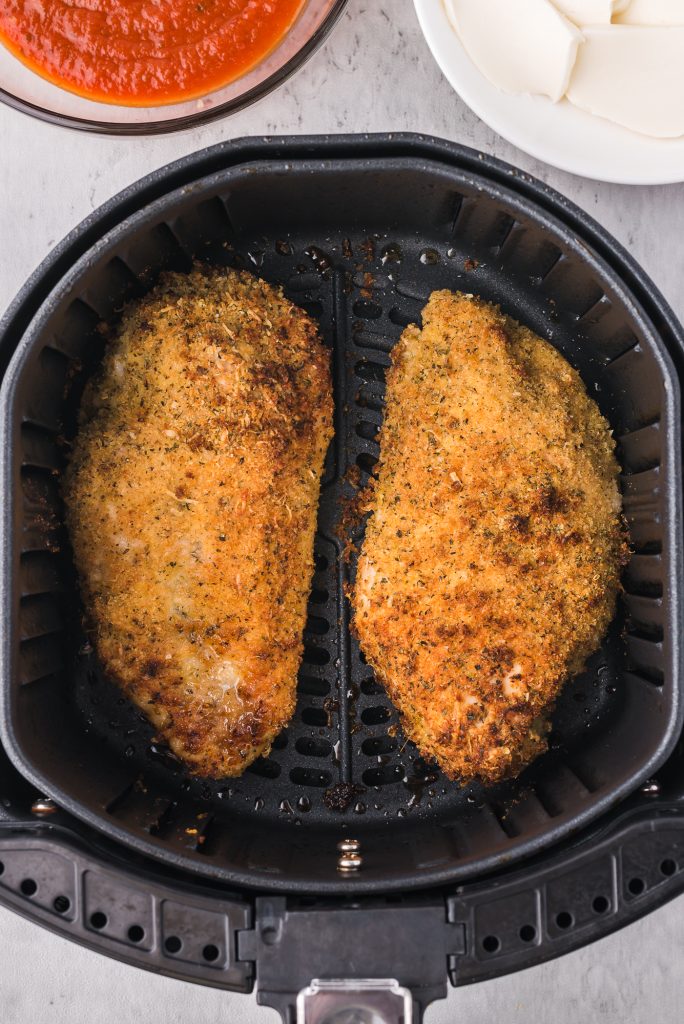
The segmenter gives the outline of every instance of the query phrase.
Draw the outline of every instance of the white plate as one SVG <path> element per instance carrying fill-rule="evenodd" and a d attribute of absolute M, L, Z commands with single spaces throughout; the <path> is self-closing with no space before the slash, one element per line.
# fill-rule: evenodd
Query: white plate
<path fill-rule="evenodd" d="M 545 97 L 504 94 L 491 84 L 471 61 L 450 23 L 442 0 L 413 0 L 422 30 L 433 55 L 449 83 L 478 117 L 507 140 L 534 157 L 572 173 L 600 180 L 625 184 L 660 184 L 684 181 L 684 139 L 652 139 L 629 131 L 608 121 L 580 110 L 565 100 L 555 104 Z"/>

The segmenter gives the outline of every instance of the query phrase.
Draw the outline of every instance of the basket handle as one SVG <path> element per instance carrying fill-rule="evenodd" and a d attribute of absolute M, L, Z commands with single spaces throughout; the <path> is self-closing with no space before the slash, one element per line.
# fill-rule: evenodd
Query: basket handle
<path fill-rule="evenodd" d="M 408 989 L 399 985 L 396 979 L 342 979 L 330 980 L 314 979 L 309 986 L 301 990 L 297 997 L 296 1008 L 296 1024 L 415 1024 L 416 1020 L 411 993 Z"/>

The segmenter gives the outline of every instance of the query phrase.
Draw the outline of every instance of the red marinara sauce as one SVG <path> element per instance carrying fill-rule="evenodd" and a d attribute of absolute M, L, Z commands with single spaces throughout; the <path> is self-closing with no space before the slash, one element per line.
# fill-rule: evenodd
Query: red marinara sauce
<path fill-rule="evenodd" d="M 304 4 L 304 0 L 0 0 L 0 41 L 27 66 L 51 82 L 92 100 L 136 106 L 160 105 L 200 97 L 231 82 L 258 64 L 285 36 Z"/>

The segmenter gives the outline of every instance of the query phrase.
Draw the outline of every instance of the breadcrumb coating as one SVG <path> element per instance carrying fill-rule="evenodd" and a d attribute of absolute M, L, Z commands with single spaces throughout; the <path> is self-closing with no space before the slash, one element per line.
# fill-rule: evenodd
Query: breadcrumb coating
<path fill-rule="evenodd" d="M 553 347 L 488 304 L 472 296 L 440 291 L 433 293 L 423 311 L 423 328 L 408 326 L 394 350 L 387 383 L 386 414 L 380 437 L 381 455 L 353 597 L 355 625 L 365 656 L 401 713 L 406 735 L 451 778 L 492 782 L 516 774 L 545 749 L 549 716 L 561 687 L 599 645 L 614 614 L 621 567 L 626 554 L 614 445 L 609 426 L 587 394 L 579 375 Z"/>
<path fill-rule="evenodd" d="M 171 748 L 197 776 L 237 776 L 270 745 L 292 715 L 313 562 L 313 544 L 323 460 L 333 430 L 329 359 L 312 320 L 272 286 L 246 273 L 197 267 L 189 274 L 165 274 L 149 296 L 128 306 L 107 347 L 101 371 L 86 387 L 79 428 L 63 487 L 69 528 L 87 614 L 103 669 L 148 717 Z"/>

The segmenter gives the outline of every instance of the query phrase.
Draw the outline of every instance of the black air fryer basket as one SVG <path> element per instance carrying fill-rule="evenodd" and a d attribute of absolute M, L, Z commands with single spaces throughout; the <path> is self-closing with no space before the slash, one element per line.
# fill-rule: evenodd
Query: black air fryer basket
<path fill-rule="evenodd" d="M 563 198 L 508 166 L 452 144 L 411 136 L 261 140 L 222 145 L 177 162 L 125 191 L 76 229 L 34 275 L 7 314 L 2 335 L 3 585 L 1 897 L 11 906 L 104 952 L 176 976 L 247 992 L 257 980 L 260 999 L 280 1009 L 286 1020 L 319 1021 L 341 1005 L 375 1007 L 392 1021 L 444 994 L 447 975 L 455 985 L 527 966 L 612 931 L 680 890 L 684 864 L 681 666 L 682 496 L 679 379 L 684 349 L 681 329 L 652 284 L 608 236 Z M 295 717 L 273 748 L 238 780 L 192 780 L 156 741 L 152 729 L 103 677 L 84 632 L 58 481 L 84 383 L 102 356 L 101 321 L 114 322 L 124 302 L 150 289 L 162 269 L 188 269 L 195 259 L 246 268 L 284 286 L 287 294 L 316 317 L 332 354 L 337 427 L 324 475 L 313 584 Z M 555 711 L 549 751 L 515 781 L 486 790 L 449 783 L 401 734 L 395 712 L 365 662 L 349 627 L 343 512 L 375 466 L 388 354 L 406 324 L 417 321 L 430 291 L 444 287 L 478 293 L 553 342 L 578 370 L 616 434 L 632 551 L 619 613 L 602 648 L 565 690 Z"/>

